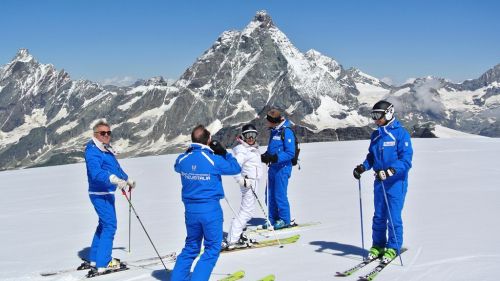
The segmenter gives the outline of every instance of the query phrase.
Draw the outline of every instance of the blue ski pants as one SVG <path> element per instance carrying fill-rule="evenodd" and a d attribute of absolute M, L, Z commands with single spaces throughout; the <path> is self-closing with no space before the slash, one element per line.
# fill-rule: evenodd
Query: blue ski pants
<path fill-rule="evenodd" d="M 283 166 L 270 166 L 268 173 L 268 184 L 269 200 L 268 204 L 269 208 L 269 218 L 270 222 L 274 225 L 278 219 L 283 220 L 287 225 L 291 223 L 290 206 L 287 195 L 288 183 L 289 179 L 291 175 L 292 167 L 291 165 L 285 165 Z"/>
<path fill-rule="evenodd" d="M 117 228 L 117 223 L 115 205 L 115 197 L 112 193 L 107 195 L 89 195 L 90 199 L 99 218 L 98 225 L 93 238 L 91 246 L 89 259 L 96 262 L 96 267 L 106 267 L 111 260 L 112 256 L 113 239 Z"/>
<path fill-rule="evenodd" d="M 177 258 L 171 277 L 171 281 L 205 281 L 209 280 L 212 271 L 216 264 L 220 253 L 223 236 L 223 214 L 219 203 L 217 209 L 201 213 L 195 213 L 185 212 L 185 219 L 187 234 L 184 247 L 181 253 Z M 200 253 L 202 240 L 204 240 L 204 251 L 197 263 L 190 277 L 190 270 L 194 260 Z"/>
<path fill-rule="evenodd" d="M 386 248 L 400 249 L 403 243 L 403 230 L 402 211 L 407 190 L 407 182 L 404 180 L 391 181 L 387 180 L 383 182 L 376 180 L 374 186 L 374 206 L 375 212 L 373 217 L 372 232 L 373 245 Z M 394 225 L 394 231 L 389 219 L 389 212 L 385 201 L 383 185 L 387 194 L 387 198 L 391 217 Z"/>

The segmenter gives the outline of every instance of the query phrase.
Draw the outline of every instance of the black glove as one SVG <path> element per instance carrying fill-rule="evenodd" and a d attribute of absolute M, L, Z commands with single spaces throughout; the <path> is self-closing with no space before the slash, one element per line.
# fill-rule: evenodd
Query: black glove
<path fill-rule="evenodd" d="M 388 177 L 392 176 L 396 173 L 395 169 L 393 169 L 392 167 L 385 170 L 382 170 L 376 171 L 375 175 L 377 179 L 382 181 L 387 179 Z"/>
<path fill-rule="evenodd" d="M 222 156 L 226 156 L 227 152 L 226 148 L 220 142 L 216 140 L 212 140 L 209 145 L 210 147 L 214 152 L 214 154 Z"/>
<path fill-rule="evenodd" d="M 356 166 L 353 171 L 353 174 L 354 178 L 359 180 L 361 178 L 361 174 L 366 171 L 363 165 L 361 164 L 357 166 Z"/>
<path fill-rule="evenodd" d="M 267 153 L 262 154 L 261 157 L 261 161 L 266 164 L 275 163 L 278 161 L 278 156 L 276 155 L 271 155 L 266 152 Z"/>

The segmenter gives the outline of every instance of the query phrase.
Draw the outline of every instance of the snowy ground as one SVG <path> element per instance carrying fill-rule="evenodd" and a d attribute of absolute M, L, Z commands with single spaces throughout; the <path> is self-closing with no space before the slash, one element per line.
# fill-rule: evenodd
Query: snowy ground
<path fill-rule="evenodd" d="M 414 167 L 410 174 L 409 190 L 403 216 L 405 224 L 405 245 L 410 250 L 403 255 L 404 266 L 394 265 L 387 267 L 376 280 L 496 280 L 500 272 L 500 247 L 499 230 L 500 196 L 498 155 L 500 155 L 500 139 L 477 138 L 455 139 L 414 139 Z M 244 280 L 255 280 L 273 272 L 279 280 L 356 280 L 357 275 L 344 278 L 334 277 L 335 272 L 346 269 L 360 261 L 362 253 L 361 244 L 358 189 L 356 181 L 352 177 L 352 168 L 363 160 L 369 141 L 302 144 L 302 170 L 294 169 L 289 188 L 292 214 L 298 222 L 320 221 L 321 224 L 296 231 L 302 235 L 300 241 L 281 249 L 274 247 L 222 254 L 210 280 L 216 280 L 231 272 L 241 269 L 247 271 Z M 0 255 L 0 280 L 34 280 L 80 280 L 85 272 L 75 272 L 54 277 L 41 277 L 38 273 L 54 269 L 70 268 L 79 264 L 78 254 L 84 254 L 88 249 L 97 219 L 87 196 L 85 168 L 82 164 L 1 172 Z M 183 207 L 180 198 L 180 178 L 173 170 L 174 155 L 121 160 L 122 166 L 138 183 L 133 199 L 136 209 L 160 252 L 180 251 L 184 241 Z M 154 252 L 139 224 L 133 216 L 131 254 L 127 253 L 128 243 L 128 208 L 124 197 L 117 194 L 117 208 L 119 223 L 113 256 L 129 260 L 155 256 Z M 159 265 L 98 277 L 98 280 L 169 280 L 168 276 Z M 370 246 L 372 203 L 371 173 L 365 173 L 362 182 L 366 245 Z M 238 206 L 239 191 L 231 177 L 224 180 L 227 197 L 234 207 Z M 225 214 L 224 228 L 227 232 L 232 215 L 226 203 L 221 201 Z M 261 217 L 260 210 L 256 209 L 255 214 Z"/>

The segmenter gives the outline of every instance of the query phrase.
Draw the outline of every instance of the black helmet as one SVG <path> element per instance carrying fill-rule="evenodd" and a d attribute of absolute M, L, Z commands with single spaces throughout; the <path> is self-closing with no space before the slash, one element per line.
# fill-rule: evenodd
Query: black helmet
<path fill-rule="evenodd" d="M 256 139 L 258 132 L 256 128 L 253 124 L 247 124 L 243 126 L 241 130 L 241 135 L 243 139 L 247 139 L 251 138 Z"/>
<path fill-rule="evenodd" d="M 383 116 L 388 121 L 389 121 L 393 118 L 394 114 L 394 107 L 391 103 L 384 100 L 381 100 L 374 105 L 371 112 L 371 116 L 373 120 L 378 120 L 382 118 Z"/>

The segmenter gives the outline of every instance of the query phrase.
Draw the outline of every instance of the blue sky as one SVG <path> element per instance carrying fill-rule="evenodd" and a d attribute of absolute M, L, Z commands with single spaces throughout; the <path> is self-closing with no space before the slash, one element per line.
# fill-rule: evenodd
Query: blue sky
<path fill-rule="evenodd" d="M 329 1 L 305 0 L 301 1 L 255 0 L 168 1 L 150 0 L 135 1 L 87 0 L 29 0 L 25 1 L 1 0 L 0 5 L 0 65 L 4 65 L 12 59 L 19 48 L 27 48 L 40 62 L 53 64 L 59 69 L 64 68 L 75 79 L 85 78 L 96 81 L 144 78 L 160 75 L 176 80 L 217 38 L 223 31 L 231 29 L 241 30 L 252 20 L 257 10 L 266 9 L 275 23 L 302 52 L 313 48 L 335 59 L 345 67 L 356 67 L 367 73 L 380 78 L 390 78 L 395 84 L 403 82 L 408 78 L 432 75 L 450 79 L 457 82 L 478 77 L 487 70 L 500 62 L 500 1 L 462 0 L 377 1 L 373 0 Z"/>

